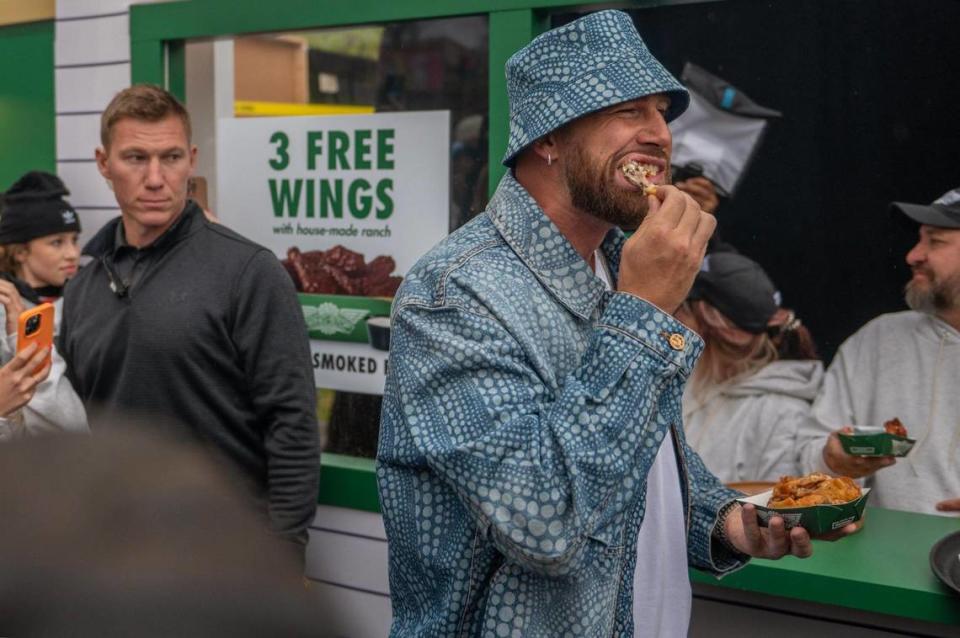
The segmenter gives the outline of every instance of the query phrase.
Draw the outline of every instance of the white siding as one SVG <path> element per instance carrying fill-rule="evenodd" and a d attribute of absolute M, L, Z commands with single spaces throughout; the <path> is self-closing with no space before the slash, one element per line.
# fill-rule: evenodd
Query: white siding
<path fill-rule="evenodd" d="M 71 193 L 68 199 L 73 205 L 81 210 L 91 208 L 108 209 L 117 207 L 116 199 L 103 178 L 99 173 L 95 162 L 57 162 L 57 173 L 68 187 Z"/>
<path fill-rule="evenodd" d="M 56 23 L 55 56 L 58 66 L 112 62 L 130 62 L 129 16 L 125 13 L 94 19 L 70 20 L 61 20 Z"/>
<path fill-rule="evenodd" d="M 99 133 L 100 115 L 98 113 L 85 115 L 59 115 L 56 120 L 57 130 L 57 159 L 61 161 L 66 160 L 82 160 L 93 161 L 95 150 L 100 143 Z"/>
<path fill-rule="evenodd" d="M 67 113 L 90 112 L 100 113 L 116 93 L 130 84 L 130 63 L 122 63 L 98 66 L 57 67 L 55 71 L 56 111 L 58 115 Z"/>
<path fill-rule="evenodd" d="M 387 544 L 381 515 L 336 507 L 320 506 L 310 529 L 310 540 L 307 548 L 306 575 L 311 581 L 311 589 L 330 624 L 327 628 L 329 635 L 348 638 L 363 638 L 388 635 L 392 614 L 389 596 Z"/>
<path fill-rule="evenodd" d="M 54 46 L 57 171 L 71 192 L 69 200 L 80 211 L 84 230 L 82 240 L 89 237 L 103 222 L 116 214 L 116 201 L 94 165 L 94 150 L 99 143 L 99 115 L 116 93 L 130 85 L 130 57 L 129 8 L 131 4 L 147 3 L 127 0 L 57 0 L 56 5 Z"/>

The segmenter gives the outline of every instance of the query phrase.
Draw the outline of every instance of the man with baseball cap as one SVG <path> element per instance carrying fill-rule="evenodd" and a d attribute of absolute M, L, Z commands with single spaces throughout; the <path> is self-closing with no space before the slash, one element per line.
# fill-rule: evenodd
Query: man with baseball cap
<path fill-rule="evenodd" d="M 719 252 L 706 257 L 688 295 L 688 300 L 706 300 L 741 329 L 756 334 L 766 331 L 769 322 L 779 308 L 780 293 L 768 275 L 759 264 L 744 256 L 731 252 Z"/>
<path fill-rule="evenodd" d="M 818 462 L 834 473 L 857 477 L 867 476 L 867 485 L 873 487 L 871 505 L 926 513 L 960 512 L 960 475 L 956 459 L 960 458 L 960 393 L 955 392 L 960 379 L 960 188 L 953 189 L 929 205 L 894 202 L 891 208 L 918 227 L 919 241 L 905 256 L 913 274 L 905 289 L 905 300 L 911 310 L 877 316 L 844 342 L 827 372 L 824 385 L 814 405 L 810 429 L 814 436 L 811 463 Z M 845 454 L 834 431 L 842 426 L 877 426 L 898 417 L 916 443 L 908 455 L 898 461 L 892 457 L 861 457 Z"/>
<path fill-rule="evenodd" d="M 377 465 L 382 510 L 390 548 L 390 579 L 394 613 L 393 636 L 563 636 L 686 635 L 691 602 L 687 564 L 719 574 L 740 567 L 748 555 L 810 555 L 810 539 L 802 528 L 787 534 L 780 520 L 761 532 L 751 507 L 742 513 L 732 505 L 737 494 L 721 486 L 684 442 L 679 408 L 684 383 L 702 349 L 701 339 L 670 315 L 683 301 L 700 266 L 715 220 L 669 183 L 671 140 L 667 122 L 681 113 L 689 101 L 685 89 L 652 57 L 626 13 L 602 10 L 543 34 L 512 56 L 506 66 L 510 107 L 510 136 L 504 164 L 509 167 L 486 211 L 432 249 L 408 274 L 394 301 L 391 360 L 385 391 Z M 630 162 L 652 167 L 656 195 L 648 196 L 624 176 L 621 167 Z M 638 228 L 627 241 L 619 227 Z"/>

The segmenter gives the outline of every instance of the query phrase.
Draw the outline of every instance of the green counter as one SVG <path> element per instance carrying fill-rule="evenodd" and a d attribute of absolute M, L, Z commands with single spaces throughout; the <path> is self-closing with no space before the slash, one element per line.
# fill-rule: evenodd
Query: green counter
<path fill-rule="evenodd" d="M 363 458 L 324 452 L 321 456 L 321 468 L 318 495 L 318 504 L 378 513 L 380 512 L 374 460 L 369 458 Z"/>
<path fill-rule="evenodd" d="M 941 537 L 960 529 L 960 519 L 895 511 L 867 507 L 864 528 L 854 535 L 835 542 L 815 541 L 814 556 L 803 560 L 790 557 L 777 561 L 755 559 L 743 569 L 719 580 L 709 575 L 691 569 L 690 576 L 694 586 L 709 586 L 746 595 L 758 594 L 904 618 L 923 622 L 960 626 L 960 597 L 940 583 L 929 567 L 929 550 Z M 326 453 L 323 458 L 318 503 L 379 513 L 374 460 Z"/>
<path fill-rule="evenodd" d="M 835 542 L 814 541 L 814 556 L 808 559 L 786 558 L 776 561 L 754 559 L 747 567 L 720 580 L 698 571 L 690 570 L 692 583 L 801 600 L 949 625 L 960 625 L 960 596 L 940 583 L 929 567 L 929 550 L 942 537 L 960 529 L 960 519 L 867 507 L 864 528 L 854 535 Z"/>

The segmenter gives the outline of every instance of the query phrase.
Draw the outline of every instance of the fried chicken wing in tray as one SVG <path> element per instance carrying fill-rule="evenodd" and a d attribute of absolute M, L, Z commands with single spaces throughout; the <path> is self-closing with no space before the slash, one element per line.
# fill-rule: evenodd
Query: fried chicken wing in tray
<path fill-rule="evenodd" d="M 843 428 L 838 434 L 842 447 L 846 453 L 856 456 L 894 456 L 899 457 L 906 456 L 917 441 L 909 436 L 906 428 L 896 417 L 884 422 L 883 427 L 856 426 Z"/>
<path fill-rule="evenodd" d="M 884 430 L 891 435 L 903 437 L 909 437 L 905 427 L 897 417 L 892 418 L 894 419 L 889 420 L 884 423 Z"/>
<path fill-rule="evenodd" d="M 803 477 L 783 476 L 769 491 L 736 499 L 741 503 L 754 505 L 760 526 L 766 526 L 773 517 L 780 517 L 787 529 L 797 526 L 805 528 L 812 536 L 828 535 L 850 524 L 861 520 L 870 489 L 862 489 L 849 477 L 835 477 L 820 473 L 814 473 Z"/>
<path fill-rule="evenodd" d="M 861 489 L 853 480 L 847 477 L 833 477 L 820 473 L 815 473 L 802 477 L 781 477 L 772 490 L 772 495 L 768 503 L 768 507 L 779 508 L 786 508 L 805 507 L 815 505 L 830 505 L 847 503 L 860 497 Z"/>

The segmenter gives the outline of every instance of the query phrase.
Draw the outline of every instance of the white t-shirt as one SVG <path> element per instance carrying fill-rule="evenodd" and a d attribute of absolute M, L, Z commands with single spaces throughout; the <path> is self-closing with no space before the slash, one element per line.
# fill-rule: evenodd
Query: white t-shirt
<path fill-rule="evenodd" d="M 669 432 L 661 444 L 647 479 L 645 516 L 637 537 L 637 560 L 633 578 L 633 602 L 634 636 L 666 638 L 687 636 L 692 603 L 692 597 L 687 564 L 686 525 L 675 448 Z M 595 273 L 612 290 L 612 281 L 604 258 L 599 250 L 595 254 Z"/>

